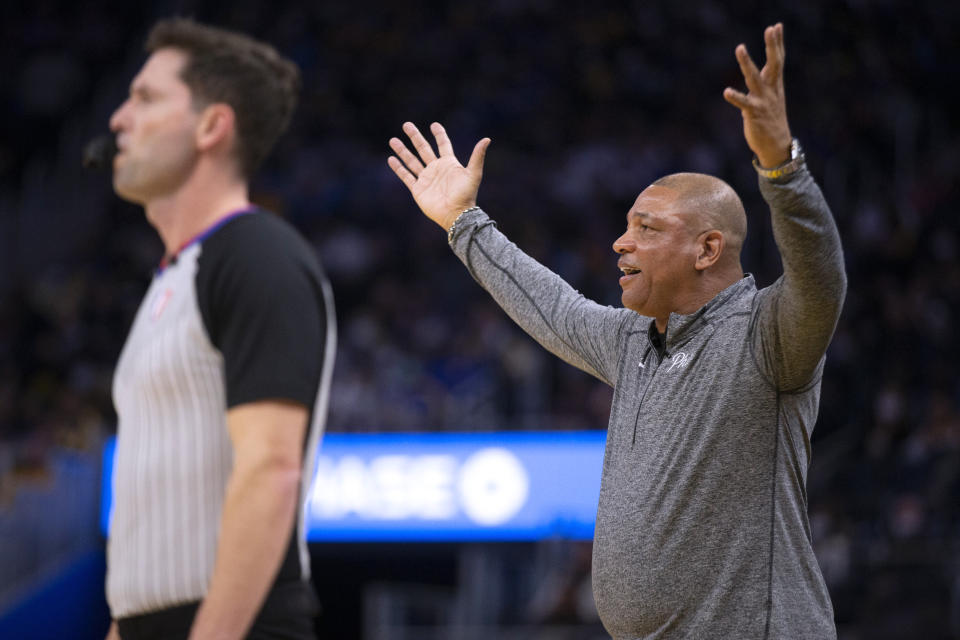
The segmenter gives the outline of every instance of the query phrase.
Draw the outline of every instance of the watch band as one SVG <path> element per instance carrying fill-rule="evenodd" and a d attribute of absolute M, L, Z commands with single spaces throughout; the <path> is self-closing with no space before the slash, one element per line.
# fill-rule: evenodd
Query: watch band
<path fill-rule="evenodd" d="M 759 163 L 758 159 L 754 156 L 752 162 L 755 169 L 759 175 L 769 180 L 775 180 L 789 175 L 795 172 L 805 164 L 805 155 L 797 138 L 793 138 L 791 142 L 791 159 L 776 167 L 769 169 L 763 168 Z"/>
<path fill-rule="evenodd" d="M 463 216 L 465 214 L 472 211 L 480 209 L 475 205 L 471 207 L 466 209 L 462 210 L 448 230 L 448 243 L 452 244 L 456 230 L 457 224 Z"/>

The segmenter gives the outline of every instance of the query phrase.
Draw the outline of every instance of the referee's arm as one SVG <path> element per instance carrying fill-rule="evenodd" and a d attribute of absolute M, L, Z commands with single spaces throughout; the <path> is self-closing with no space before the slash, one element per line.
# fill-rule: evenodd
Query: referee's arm
<path fill-rule="evenodd" d="M 302 449 L 307 426 L 308 410 L 300 404 L 283 401 L 258 401 L 237 406 L 227 412 L 228 429 L 234 448 L 234 465 L 227 488 L 221 522 L 221 528 L 213 574 L 208 592 L 196 616 L 190 638 L 196 640 L 244 638 L 274 579 L 290 538 L 295 519 L 300 481 Z"/>
<path fill-rule="evenodd" d="M 246 636 L 273 583 L 284 569 L 284 559 L 297 521 L 301 474 L 307 440 L 309 407 L 315 407 L 325 354 L 326 317 L 320 269 L 311 247 L 290 227 L 271 214 L 256 214 L 236 219 L 206 241 L 197 272 L 198 303 L 212 344 L 223 353 L 226 399 L 226 422 L 234 453 L 222 509 L 216 555 L 208 590 L 195 618 L 191 640 L 237 640 Z M 302 566 L 296 577 L 305 575 Z"/>

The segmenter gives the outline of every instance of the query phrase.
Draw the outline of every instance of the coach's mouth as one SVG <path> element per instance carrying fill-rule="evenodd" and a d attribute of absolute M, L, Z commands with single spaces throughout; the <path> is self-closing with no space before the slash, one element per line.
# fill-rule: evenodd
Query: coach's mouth
<path fill-rule="evenodd" d="M 620 285 L 623 286 L 628 283 L 643 271 L 638 268 L 621 264 L 619 267 L 624 274 L 619 280 Z"/>

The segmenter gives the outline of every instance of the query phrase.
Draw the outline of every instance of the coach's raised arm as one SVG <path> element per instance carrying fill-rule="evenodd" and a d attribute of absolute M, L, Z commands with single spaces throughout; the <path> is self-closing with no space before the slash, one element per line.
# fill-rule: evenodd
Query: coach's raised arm
<path fill-rule="evenodd" d="M 833 335 L 845 295 L 846 282 L 840 238 L 824 197 L 807 169 L 799 143 L 791 137 L 787 116 L 783 76 L 785 54 L 783 25 L 779 23 L 765 29 L 766 64 L 759 71 L 743 43 L 734 50 L 748 89 L 747 95 L 729 87 L 724 90 L 723 97 L 741 110 L 745 138 L 754 154 L 761 192 L 771 209 L 774 238 L 781 254 L 785 274 L 774 285 L 761 293 L 759 331 L 754 335 L 757 345 L 777 353 L 767 353 L 770 372 L 781 389 L 788 390 L 808 384 Z"/>
<path fill-rule="evenodd" d="M 495 228 L 495 224 L 476 204 L 485 155 L 491 139 L 485 137 L 477 143 L 466 166 L 459 164 L 445 130 L 438 122 L 431 125 L 439 156 L 413 123 L 407 122 L 402 126 L 417 152 L 415 156 L 398 138 L 392 138 L 389 144 L 397 155 L 388 159 L 389 165 L 409 189 L 424 214 L 444 228 L 451 246 L 476 280 L 484 287 L 511 318 L 543 346 L 569 363 L 609 384 L 613 384 L 612 364 L 616 359 L 617 342 L 608 339 L 614 326 L 624 321 L 626 310 L 602 306 L 582 296 L 557 275 L 522 252 Z"/>

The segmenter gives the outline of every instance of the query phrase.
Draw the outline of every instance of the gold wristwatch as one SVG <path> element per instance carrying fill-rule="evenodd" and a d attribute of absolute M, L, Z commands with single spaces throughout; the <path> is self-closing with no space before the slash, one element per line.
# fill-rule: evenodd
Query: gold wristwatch
<path fill-rule="evenodd" d="M 762 168 L 759 163 L 755 155 L 752 161 L 754 167 L 759 175 L 769 180 L 775 180 L 789 175 L 795 172 L 805 164 L 805 156 L 797 138 L 793 138 L 791 144 L 791 159 L 771 169 Z"/>

